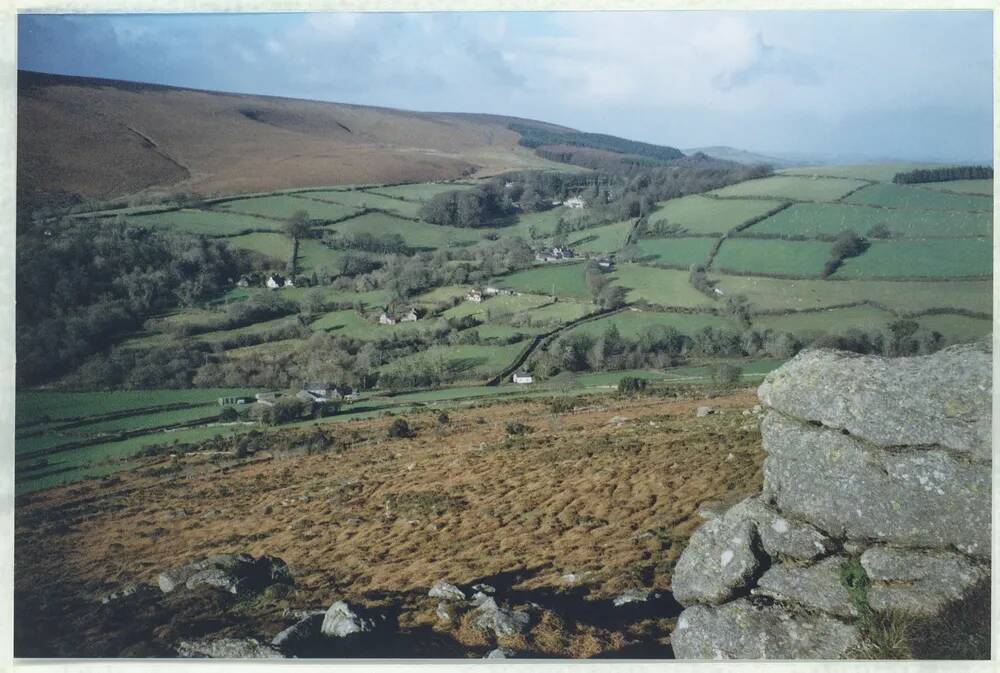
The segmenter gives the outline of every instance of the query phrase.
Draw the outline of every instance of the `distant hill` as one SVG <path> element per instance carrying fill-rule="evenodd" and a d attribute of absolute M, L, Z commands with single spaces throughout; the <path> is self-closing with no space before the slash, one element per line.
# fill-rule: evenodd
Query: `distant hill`
<path fill-rule="evenodd" d="M 575 132 L 571 129 L 518 118 L 475 114 L 427 113 L 315 101 L 216 92 L 122 81 L 18 72 L 18 195 L 59 194 L 103 198 L 127 195 L 146 190 L 178 190 L 226 194 L 305 186 L 449 179 L 522 168 L 558 166 L 518 143 L 521 137 L 509 127 L 523 122 L 550 132 Z"/>
<path fill-rule="evenodd" d="M 768 164 L 776 168 L 782 168 L 802 165 L 801 162 L 752 152 L 727 146 L 712 146 L 698 148 L 684 149 L 685 154 L 702 153 L 711 157 L 747 165 L 758 164 Z"/>

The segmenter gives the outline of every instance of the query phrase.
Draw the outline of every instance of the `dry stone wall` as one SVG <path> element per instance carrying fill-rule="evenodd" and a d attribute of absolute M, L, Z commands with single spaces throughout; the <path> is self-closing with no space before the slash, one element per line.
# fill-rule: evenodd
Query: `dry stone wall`
<path fill-rule="evenodd" d="M 858 626 L 859 599 L 848 591 L 844 568 L 862 568 L 867 588 L 862 609 L 933 617 L 989 579 L 991 516 L 991 436 L 992 352 L 988 342 L 949 348 L 929 356 L 890 359 L 824 350 L 806 351 L 766 377 L 757 394 L 767 410 L 761 428 L 765 452 L 763 491 L 700 526 L 676 565 L 673 581 L 674 597 L 685 606 L 672 637 L 675 656 L 685 658 L 835 659 L 853 655 L 866 636 Z"/>

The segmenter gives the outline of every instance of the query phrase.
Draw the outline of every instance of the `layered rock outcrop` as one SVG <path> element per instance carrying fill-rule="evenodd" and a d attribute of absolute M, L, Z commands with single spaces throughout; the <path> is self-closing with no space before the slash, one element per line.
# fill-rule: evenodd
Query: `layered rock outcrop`
<path fill-rule="evenodd" d="M 894 611 L 918 617 L 933 617 L 989 580 L 991 528 L 991 436 L 992 352 L 988 342 L 949 348 L 930 356 L 891 359 L 823 350 L 806 351 L 766 377 L 757 394 L 766 410 L 761 429 L 766 458 L 763 491 L 698 528 L 676 566 L 673 581 L 674 597 L 685 607 L 671 639 L 677 658 L 794 658 L 833 659 L 853 655 L 866 638 L 858 613 Z M 863 592 L 851 591 L 850 574 L 862 573 Z"/>

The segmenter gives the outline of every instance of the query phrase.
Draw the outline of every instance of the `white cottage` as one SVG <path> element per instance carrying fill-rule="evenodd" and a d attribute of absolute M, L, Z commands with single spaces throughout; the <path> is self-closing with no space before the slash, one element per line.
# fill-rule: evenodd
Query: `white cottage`
<path fill-rule="evenodd" d="M 513 374 L 512 379 L 513 383 L 518 384 L 529 384 L 533 383 L 533 379 L 532 375 L 526 372 L 521 371 Z"/>

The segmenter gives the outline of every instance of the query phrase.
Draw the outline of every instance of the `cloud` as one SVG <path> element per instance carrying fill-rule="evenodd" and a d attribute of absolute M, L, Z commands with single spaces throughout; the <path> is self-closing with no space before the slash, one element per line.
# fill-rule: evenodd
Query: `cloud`
<path fill-rule="evenodd" d="M 852 136 L 844 125 L 898 118 L 900 126 L 928 139 L 956 135 L 955 143 L 937 142 L 939 146 L 973 147 L 991 145 L 992 77 L 992 30 L 989 12 L 680 12 L 479 13 L 350 13 L 251 15 L 156 15 L 20 16 L 19 67 L 198 87 L 420 109 L 488 112 L 538 118 L 566 125 L 686 146 L 727 142 L 761 150 L 871 143 L 873 135 L 859 128 Z M 911 150 L 900 134 L 886 133 L 886 145 Z M 959 129 L 946 124 L 958 118 L 969 122 Z"/>

